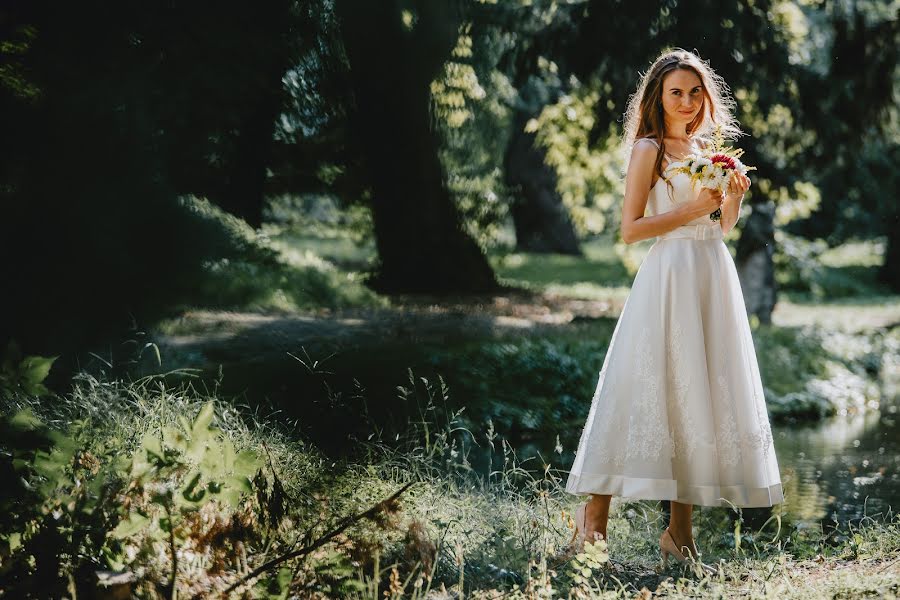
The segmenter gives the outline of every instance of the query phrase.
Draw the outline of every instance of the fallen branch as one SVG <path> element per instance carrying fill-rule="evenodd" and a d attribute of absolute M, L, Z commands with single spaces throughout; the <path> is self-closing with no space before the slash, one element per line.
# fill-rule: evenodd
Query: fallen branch
<path fill-rule="evenodd" d="M 387 499 L 380 501 L 364 512 L 344 518 L 334 529 L 324 535 L 308 546 L 284 554 L 265 563 L 242 577 L 218 594 L 219 598 L 226 596 L 242 585 L 264 573 L 287 561 L 310 553 L 322 546 L 356 522 L 362 519 L 370 517 L 382 510 L 385 505 L 394 501 L 415 482 L 410 481 Z"/>

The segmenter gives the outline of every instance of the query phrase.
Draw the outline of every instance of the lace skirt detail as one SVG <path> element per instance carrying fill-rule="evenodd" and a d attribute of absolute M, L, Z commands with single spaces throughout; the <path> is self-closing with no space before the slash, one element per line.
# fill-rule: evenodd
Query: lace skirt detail
<path fill-rule="evenodd" d="M 660 238 L 650 249 L 635 278 L 604 360 L 565 490 L 575 494 L 610 494 L 639 499 L 668 500 L 710 506 L 763 507 L 783 502 L 783 493 L 757 360 L 737 272 L 732 258 L 722 239 Z"/>

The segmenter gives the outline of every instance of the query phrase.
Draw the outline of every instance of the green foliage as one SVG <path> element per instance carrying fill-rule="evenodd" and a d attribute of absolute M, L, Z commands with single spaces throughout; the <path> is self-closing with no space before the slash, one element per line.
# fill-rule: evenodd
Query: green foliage
<path fill-rule="evenodd" d="M 843 256 L 844 252 L 841 248 L 830 248 L 823 239 L 808 240 L 783 230 L 775 229 L 776 251 L 773 258 L 776 280 L 779 290 L 815 300 L 868 296 L 887 293 L 887 288 L 877 282 L 877 270 L 883 260 L 884 246 L 877 240 L 869 240 L 862 244 L 855 256 Z"/>
<path fill-rule="evenodd" d="M 178 198 L 178 203 L 190 222 L 189 229 L 202 241 L 206 255 L 210 256 L 244 260 L 263 264 L 274 262 L 278 254 L 269 247 L 245 221 L 228 213 L 205 198 L 192 195 L 185 195 Z"/>
<path fill-rule="evenodd" d="M 203 397 L 188 386 L 168 389 L 152 377 L 133 383 L 102 382 L 84 373 L 71 393 L 43 406 L 34 399 L 27 409 L 4 403 L 0 425 L 0 476 L 16 485 L 0 488 L 0 589 L 14 597 L 35 598 L 71 596 L 92 597 L 96 571 L 121 570 L 132 577 L 131 596 L 153 599 L 202 595 L 226 588 L 252 566 L 304 546 L 322 544 L 318 537 L 334 527 L 334 517 L 323 520 L 322 513 L 349 510 L 355 496 L 366 502 L 373 487 L 364 485 L 340 489 L 325 461 L 301 441 L 285 439 L 276 420 L 250 428 L 252 413 Z M 354 527 L 314 554 L 296 558 L 247 582 L 246 593 L 253 598 L 284 598 L 302 588 L 342 597 L 361 587 L 355 575 L 359 567 L 346 552 L 345 539 L 361 545 L 387 525 L 380 509 L 369 515 L 376 528 Z M 47 427 L 43 422 L 68 423 L 65 435 Z M 399 507 L 392 505 L 383 510 L 389 515 Z"/>
<path fill-rule="evenodd" d="M 138 555 L 145 561 L 155 542 L 172 551 L 201 553 L 215 543 L 218 554 L 234 549 L 226 544 L 240 530 L 241 520 L 228 521 L 229 515 L 243 510 L 242 499 L 253 491 L 250 478 L 260 469 L 260 458 L 251 450 L 236 451 L 233 442 L 212 424 L 215 406 L 209 401 L 192 422 L 182 416 L 177 426 L 164 426 L 160 436 L 147 432 L 130 460 L 116 444 L 96 444 L 102 451 L 85 449 L 88 444 L 47 427 L 30 409 L 20 409 L 0 421 L 3 445 L 0 457 L 0 470 L 13 485 L 0 498 L 0 552 L 6 559 L 0 573 L 0 585 L 27 598 L 47 593 L 55 596 L 71 585 L 82 590 L 91 588 L 93 571 L 108 568 L 119 570 L 131 566 Z M 190 517 L 201 512 L 212 516 L 212 525 L 204 527 Z"/>
<path fill-rule="evenodd" d="M 498 70 L 498 62 L 514 42 L 511 37 L 491 27 L 473 28 L 471 22 L 462 27 L 450 59 L 430 85 L 433 107 L 442 141 L 439 155 L 447 175 L 447 186 L 453 197 L 466 232 L 484 248 L 510 243 L 505 234 L 504 225 L 509 215 L 509 205 L 513 200 L 504 181 L 503 161 L 512 125 L 511 105 L 515 97 L 515 90 L 507 77 Z"/>
<path fill-rule="evenodd" d="M 105 535 L 119 519 L 113 499 L 124 483 L 122 476 L 123 462 L 114 449 L 93 453 L 84 449 L 71 437 L 49 428 L 29 409 L 20 409 L 0 419 L 0 472 L 5 482 L 0 501 L 0 553 L 3 559 L 0 569 L 0 588 L 17 597 L 59 597 L 73 588 L 83 589 L 88 586 L 93 570 L 99 567 L 100 556 L 110 548 Z"/>
<path fill-rule="evenodd" d="M 40 89 L 34 82 L 30 81 L 22 57 L 27 54 L 29 48 L 34 42 L 37 32 L 36 28 L 30 25 L 19 24 L 0 43 L 0 57 L 2 57 L 2 66 L 0 66 L 0 88 L 17 97 L 28 100 L 33 100 L 40 95 Z"/>
<path fill-rule="evenodd" d="M 43 382 L 48 376 L 53 364 L 58 357 L 28 356 L 23 356 L 16 342 L 10 339 L 0 365 L 0 394 L 12 395 L 13 394 L 22 393 L 33 396 L 42 396 L 50 393 Z"/>
<path fill-rule="evenodd" d="M 213 402 L 207 402 L 192 424 L 183 418 L 180 427 L 167 426 L 163 429 L 161 439 L 149 433 L 144 436 L 131 464 L 130 475 L 132 481 L 141 486 L 154 479 L 175 482 L 175 486 L 166 488 L 162 493 L 151 496 L 151 501 L 165 508 L 175 508 L 184 512 L 191 512 L 199 508 L 207 494 L 233 509 L 237 508 L 242 494 L 251 492 L 250 478 L 259 468 L 259 459 L 252 451 L 246 450 L 236 453 L 233 442 L 210 426 L 214 413 Z"/>
<path fill-rule="evenodd" d="M 819 524 L 797 523 L 777 514 L 757 528 L 723 508 L 695 510 L 699 545 L 706 556 L 721 560 L 726 577 L 696 580 L 650 575 L 658 561 L 655 541 L 664 516 L 655 502 L 614 501 L 609 526 L 613 547 L 585 547 L 585 553 L 560 559 L 573 527 L 558 465 L 529 469 L 503 439 L 504 464 L 485 478 L 472 467 L 458 442 L 464 437 L 480 434 L 427 408 L 394 445 L 385 445 L 379 439 L 358 441 L 358 458 L 350 461 L 319 456 L 311 446 L 287 442 L 271 425 L 251 432 L 241 422 L 250 415 L 241 408 L 217 403 L 219 410 L 190 390 L 173 390 L 145 383 L 103 383 L 87 379 L 75 394 L 39 409 L 72 424 L 67 436 L 75 445 L 49 435 L 34 411 L 12 411 L 0 424 L 0 443 L 15 447 L 35 494 L 12 511 L 0 513 L 0 524 L 23 505 L 36 514 L 44 503 L 66 521 L 62 508 L 38 486 L 60 481 L 64 504 L 72 473 L 82 473 L 82 486 L 92 487 L 96 478 L 117 482 L 107 501 L 96 503 L 90 517 L 82 510 L 73 531 L 100 544 L 82 543 L 79 558 L 87 564 L 86 572 L 120 566 L 139 576 L 131 595 L 144 598 L 168 597 L 173 543 L 178 553 L 178 596 L 210 595 L 240 575 L 287 550 L 314 542 L 317 533 L 333 526 L 323 522 L 322 510 L 338 512 L 357 502 L 367 503 L 405 482 L 416 481 L 402 507 L 413 518 L 405 528 L 355 527 L 302 561 L 282 564 L 248 583 L 242 591 L 252 598 L 286 598 L 304 591 L 335 597 L 401 597 L 426 598 L 431 587 L 464 588 L 468 597 L 489 599 L 501 593 L 519 599 L 565 594 L 568 589 L 612 597 L 631 597 L 642 585 L 657 586 L 674 598 L 698 597 L 712 590 L 722 598 L 739 593 L 747 578 L 771 576 L 781 595 L 766 587 L 761 597 L 783 597 L 788 589 L 812 598 L 831 588 L 875 595 L 897 579 L 888 568 L 900 547 L 900 522 L 867 518 L 859 526 L 842 524 L 834 533 L 824 532 Z M 0 569 L 3 591 L 17 597 L 61 597 L 72 573 L 58 539 L 43 537 L 43 547 L 61 556 L 61 587 L 40 595 L 23 586 L 20 579 L 47 567 L 45 563 L 24 563 L 24 545 L 17 545 Z M 208 483 L 228 481 L 237 472 L 250 473 L 265 453 L 272 460 L 266 468 L 285 475 L 285 488 L 254 481 L 256 496 L 245 494 L 236 507 Z M 0 539 L 17 544 L 32 533 L 16 538 L 8 526 L 0 531 Z M 86 440 L 109 450 L 109 455 L 85 454 Z M 244 468 L 237 448 L 252 449 Z M 221 452 L 222 464 L 209 464 L 210 452 Z M 6 565 L 23 566 L 12 579 Z M 90 590 L 80 588 L 78 596 L 89 597 Z M 273 508 L 271 522 L 264 506 Z M 100 522 L 98 511 L 111 519 Z"/>
<path fill-rule="evenodd" d="M 266 578 L 261 578 L 253 587 L 250 596 L 256 600 L 286 600 L 290 591 L 290 585 L 293 578 L 293 574 L 291 568 L 281 568 L 273 576 Z"/>
<path fill-rule="evenodd" d="M 452 381 L 458 397 L 479 399 L 467 406 L 467 418 L 479 426 L 489 420 L 502 432 L 544 431 L 554 428 L 559 422 L 573 422 L 583 415 L 585 397 L 589 397 L 605 353 L 608 340 L 601 335 L 588 341 L 565 341 L 542 339 L 520 339 L 480 345 L 433 354 L 429 360 L 431 366 Z M 612 326 L 602 332 L 611 336 Z"/>
<path fill-rule="evenodd" d="M 753 186 L 744 202 L 753 202 L 758 196 L 774 201 L 776 208 L 775 225 L 781 228 L 794 221 L 808 218 L 821 208 L 821 193 L 818 180 L 801 180 L 796 172 L 789 177 L 784 177 L 803 159 L 803 155 L 816 143 L 816 132 L 804 130 L 796 121 L 796 116 L 786 104 L 776 103 L 764 110 L 760 100 L 761 90 L 747 87 L 740 87 L 735 90 L 734 97 L 740 109 L 747 132 L 751 134 L 755 151 L 762 155 L 771 167 L 752 175 Z"/>
<path fill-rule="evenodd" d="M 461 127 L 474 116 L 467 102 L 484 99 L 487 95 L 485 89 L 481 87 L 476 70 L 471 63 L 473 55 L 473 39 L 470 34 L 472 23 L 467 23 L 462 29 L 451 54 L 452 58 L 444 63 L 443 72 L 432 82 L 430 87 L 435 106 L 435 113 L 441 116 L 448 127 L 455 128 Z"/>
<path fill-rule="evenodd" d="M 305 236 L 314 239 L 347 241 L 351 246 L 364 247 L 372 245 L 372 230 L 374 226 L 370 207 L 361 204 L 339 205 L 337 199 L 331 196 L 316 194 L 292 195 L 284 194 L 268 198 L 266 213 L 266 222 L 262 229 L 263 234 L 271 240 L 283 235 L 300 237 Z M 330 259 L 337 258 L 319 252 L 325 257 Z"/>
<path fill-rule="evenodd" d="M 595 571 L 600 569 L 603 565 L 609 561 L 609 555 L 607 543 L 604 539 L 593 542 L 586 540 L 584 544 L 584 549 L 581 553 L 576 554 L 570 566 L 572 581 L 577 586 L 588 589 L 591 587 L 591 581 L 595 574 Z"/>
<path fill-rule="evenodd" d="M 207 255 L 218 257 L 204 261 L 202 274 L 193 281 L 190 294 L 185 300 L 185 305 L 237 310 L 265 310 L 292 311 L 309 308 L 358 306 L 377 303 L 377 296 L 362 284 L 361 277 L 340 272 L 328 261 L 320 258 L 311 251 L 299 253 L 293 248 L 270 237 L 273 232 L 271 227 L 258 234 L 242 220 L 230 215 L 202 198 L 187 196 L 180 200 L 195 222 L 193 226 L 198 236 L 209 241 Z"/>
<path fill-rule="evenodd" d="M 775 419 L 819 419 L 826 416 L 859 412 L 878 406 L 882 398 L 875 375 L 881 371 L 883 358 L 893 352 L 891 333 L 884 331 L 852 334 L 831 331 L 815 326 L 796 328 L 769 326 L 759 326 L 754 332 L 754 340 L 770 414 Z"/>
<path fill-rule="evenodd" d="M 197 282 L 194 295 L 185 305 L 231 310 L 291 312 L 299 310 L 327 307 L 335 308 L 378 305 L 383 303 L 376 294 L 364 286 L 360 276 L 341 272 L 328 262 L 313 256 L 307 255 L 299 257 L 300 266 L 283 262 L 261 264 L 244 260 L 221 259 L 207 263 L 207 272 L 203 280 Z"/>
<path fill-rule="evenodd" d="M 234 443 L 217 428 L 213 427 L 214 405 L 211 401 L 204 404 L 192 422 L 181 416 L 177 425 L 164 426 L 159 436 L 152 432 L 145 433 L 127 471 L 130 484 L 122 499 L 122 520 L 109 536 L 122 542 L 123 552 L 106 555 L 111 565 L 118 570 L 144 563 L 165 548 L 169 555 L 169 585 L 178 585 L 179 563 L 186 558 L 190 566 L 198 561 L 211 563 L 212 569 L 231 553 L 237 552 L 238 545 L 249 536 L 248 525 L 251 516 L 242 505 L 242 500 L 253 491 L 251 479 L 261 468 L 261 458 L 251 449 L 236 451 Z"/>
<path fill-rule="evenodd" d="M 576 228 L 581 235 L 599 234 L 618 223 L 619 200 L 624 192 L 624 181 L 621 175 L 622 165 L 620 160 L 621 148 L 618 128 L 614 123 L 597 125 L 594 107 L 600 102 L 613 102 L 609 97 L 612 84 L 594 78 L 587 84 L 578 84 L 572 92 L 561 96 L 555 104 L 545 106 L 538 117 L 527 124 L 526 131 L 536 132 L 536 143 L 546 150 L 545 162 L 556 170 L 557 178 L 557 189 L 565 205 L 569 210 Z M 591 144 L 591 134 L 596 129 L 600 130 L 596 143 Z"/>

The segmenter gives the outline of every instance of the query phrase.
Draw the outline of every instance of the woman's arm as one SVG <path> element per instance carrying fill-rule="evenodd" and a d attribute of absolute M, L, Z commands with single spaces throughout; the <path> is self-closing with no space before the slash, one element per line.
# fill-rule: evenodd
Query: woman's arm
<path fill-rule="evenodd" d="M 743 193 L 735 194 L 731 193 L 727 193 L 721 206 L 722 215 L 720 221 L 720 225 L 723 231 L 723 235 L 727 235 L 736 224 L 740 215 L 741 206 L 744 195 Z"/>
<path fill-rule="evenodd" d="M 621 238 L 627 244 L 662 235 L 704 214 L 688 204 L 683 204 L 670 211 L 655 216 L 644 216 L 646 206 L 651 188 L 652 172 L 658 151 L 651 142 L 646 143 L 634 143 L 626 177 L 626 186 L 621 219 Z"/>
<path fill-rule="evenodd" d="M 723 235 L 727 235 L 736 224 L 740 216 L 741 206 L 743 198 L 746 192 L 752 184 L 751 180 L 745 175 L 735 172 L 731 176 L 728 188 L 722 203 L 722 217 L 720 220 L 720 225 L 723 231 Z"/>

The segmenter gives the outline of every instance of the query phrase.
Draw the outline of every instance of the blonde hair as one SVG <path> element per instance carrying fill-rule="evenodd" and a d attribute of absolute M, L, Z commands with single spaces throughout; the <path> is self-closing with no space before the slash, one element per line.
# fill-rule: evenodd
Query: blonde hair
<path fill-rule="evenodd" d="M 708 141 L 716 126 L 721 126 L 723 138 L 732 140 L 745 134 L 739 127 L 733 112 L 736 103 L 730 95 L 730 90 L 722 77 L 715 73 L 708 61 L 704 61 L 697 55 L 680 48 L 666 48 L 652 64 L 648 71 L 642 75 L 635 93 L 629 99 L 625 113 L 623 140 L 624 164 L 623 175 L 627 170 L 633 146 L 638 138 L 653 137 L 659 144 L 654 170 L 662 177 L 662 164 L 665 151 L 665 132 L 664 110 L 662 104 L 663 82 L 666 75 L 678 68 L 693 71 L 701 81 L 703 98 L 701 110 L 686 128 L 688 135 L 703 141 Z"/>

